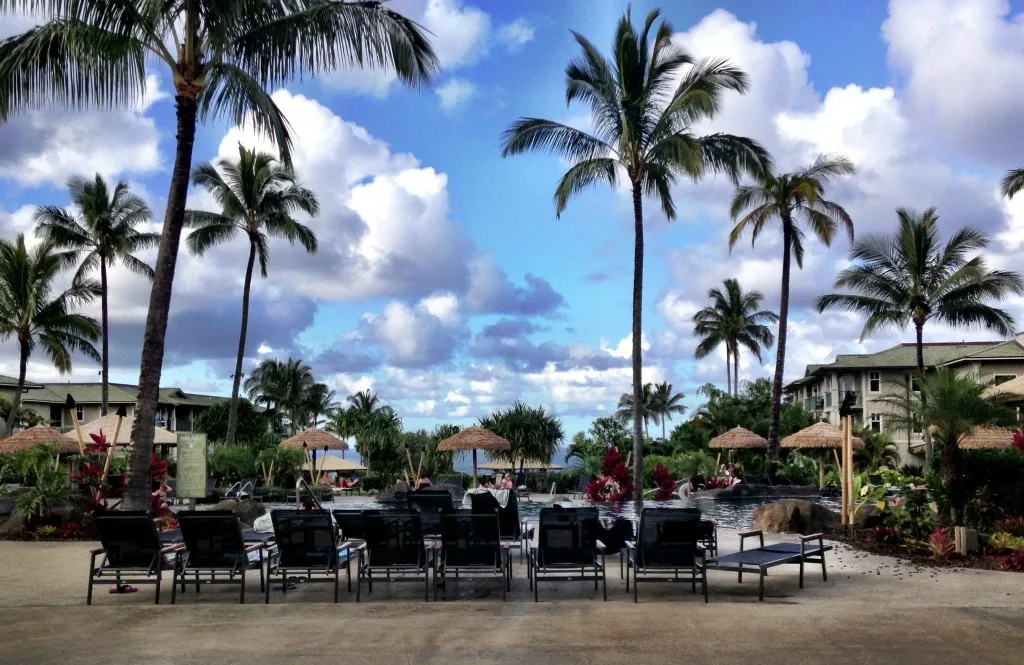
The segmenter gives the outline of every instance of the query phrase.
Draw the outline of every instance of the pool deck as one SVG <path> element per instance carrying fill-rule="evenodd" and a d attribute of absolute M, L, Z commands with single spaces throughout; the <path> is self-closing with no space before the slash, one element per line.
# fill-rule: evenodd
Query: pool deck
<path fill-rule="evenodd" d="M 651 583 L 641 587 L 640 604 L 635 605 L 618 575 L 618 561 L 609 558 L 609 602 L 602 602 L 589 583 L 542 586 L 541 603 L 535 603 L 517 558 L 513 590 L 504 604 L 493 581 L 463 581 L 452 590 L 449 601 L 424 603 L 417 585 L 380 585 L 359 605 L 343 588 L 340 604 L 332 604 L 329 586 L 304 585 L 264 606 L 256 577 L 251 577 L 245 606 L 238 605 L 235 588 L 206 586 L 199 598 L 191 590 L 175 605 L 153 606 L 151 587 L 128 596 L 111 596 L 98 587 L 94 606 L 84 606 L 89 543 L 38 543 L 0 542 L 0 661 L 6 665 L 67 664 L 122 665 L 392 663 L 574 664 L 579 663 L 745 663 L 799 665 L 805 663 L 983 663 L 1020 665 L 1024 646 L 1024 575 L 972 570 L 934 570 L 838 547 L 829 557 L 829 582 L 809 566 L 804 590 L 799 589 L 796 566 L 773 569 L 766 581 L 766 601 L 758 603 L 756 575 L 737 585 L 735 573 L 709 571 L 711 602 L 707 605 L 686 586 Z M 739 542 L 734 531 L 720 530 L 721 552 L 735 551 Z M 164 603 L 169 602 L 170 588 L 166 581 Z"/>

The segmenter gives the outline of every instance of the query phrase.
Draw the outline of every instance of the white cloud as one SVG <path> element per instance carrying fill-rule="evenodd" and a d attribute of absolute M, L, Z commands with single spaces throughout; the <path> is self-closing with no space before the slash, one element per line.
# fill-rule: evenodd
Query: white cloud
<path fill-rule="evenodd" d="M 447 110 L 452 110 L 462 105 L 471 99 L 475 93 L 474 85 L 465 79 L 453 78 L 434 90 L 439 98 L 441 108 Z"/>
<path fill-rule="evenodd" d="M 428 297 L 413 307 L 397 301 L 387 303 L 381 315 L 365 314 L 362 323 L 370 339 L 380 344 L 386 350 L 386 358 L 389 364 L 405 367 L 419 367 L 433 365 L 451 360 L 457 342 L 464 334 L 464 324 L 457 312 L 457 302 L 452 295 Z"/>
<path fill-rule="evenodd" d="M 614 347 L 610 346 L 604 338 L 600 342 L 600 348 L 613 357 L 624 358 L 628 359 L 632 357 L 632 346 L 633 336 L 631 332 L 630 334 L 618 341 Z M 645 352 L 650 350 L 650 344 L 645 334 L 641 332 L 641 351 Z"/>
<path fill-rule="evenodd" d="M 512 52 L 516 51 L 524 45 L 534 39 L 535 33 L 534 27 L 524 18 L 520 17 L 512 22 L 504 25 L 497 31 L 497 40 L 505 46 L 508 50 Z"/>

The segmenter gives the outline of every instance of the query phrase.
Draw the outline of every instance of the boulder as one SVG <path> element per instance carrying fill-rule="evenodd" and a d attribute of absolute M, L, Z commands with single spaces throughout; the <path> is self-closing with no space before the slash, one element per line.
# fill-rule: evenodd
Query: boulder
<path fill-rule="evenodd" d="M 873 503 L 866 503 L 858 508 L 854 516 L 854 525 L 859 528 L 872 528 L 883 525 L 884 516 L 881 510 Z"/>
<path fill-rule="evenodd" d="M 840 527 L 840 515 L 819 504 L 799 499 L 783 499 L 773 503 L 757 507 L 753 516 L 752 528 L 771 533 L 791 533 L 808 534 L 832 530 Z"/>
<path fill-rule="evenodd" d="M 20 533 L 25 530 L 27 520 L 26 515 L 21 509 L 15 508 L 7 519 L 0 526 L 0 534 L 11 534 Z"/>
<path fill-rule="evenodd" d="M 240 501 L 232 499 L 225 499 L 213 506 L 212 510 L 229 510 L 235 513 L 241 523 L 251 526 L 257 518 L 267 513 L 267 511 L 264 505 L 260 502 L 250 499 L 244 499 Z"/>

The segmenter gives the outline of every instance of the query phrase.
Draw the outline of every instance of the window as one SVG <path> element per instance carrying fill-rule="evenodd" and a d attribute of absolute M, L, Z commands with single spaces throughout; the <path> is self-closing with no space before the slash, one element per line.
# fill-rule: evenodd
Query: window
<path fill-rule="evenodd" d="M 876 432 L 882 432 L 882 413 L 870 413 L 870 427 L 871 431 Z"/>
<path fill-rule="evenodd" d="M 922 434 L 923 430 L 921 422 L 915 418 L 912 427 L 912 432 L 915 434 Z"/>
<path fill-rule="evenodd" d="M 832 387 L 832 379 L 831 375 L 827 375 L 825 378 L 825 390 L 826 392 L 831 391 Z"/>
<path fill-rule="evenodd" d="M 869 373 L 869 392 L 880 392 L 880 372 L 874 371 Z"/>
<path fill-rule="evenodd" d="M 63 409 L 61 405 L 51 405 L 49 417 L 50 427 L 60 430 L 63 426 Z"/>
<path fill-rule="evenodd" d="M 920 389 L 918 380 L 916 377 L 912 377 L 910 382 L 911 386 L 911 390 L 914 392 L 920 392 Z"/>
<path fill-rule="evenodd" d="M 1000 385 L 1017 377 L 1016 375 L 1004 374 L 996 374 L 993 378 L 994 385 Z"/>
<path fill-rule="evenodd" d="M 84 407 L 81 405 L 76 405 L 76 419 L 78 423 L 83 423 L 85 419 L 84 416 Z"/>

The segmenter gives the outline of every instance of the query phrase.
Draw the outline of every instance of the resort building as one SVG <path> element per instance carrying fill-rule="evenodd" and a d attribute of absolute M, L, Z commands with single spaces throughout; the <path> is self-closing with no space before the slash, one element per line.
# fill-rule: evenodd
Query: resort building
<path fill-rule="evenodd" d="M 839 408 L 847 394 L 854 396 L 853 419 L 855 427 L 865 426 L 875 431 L 886 431 L 898 449 L 903 464 L 919 464 L 923 462 L 923 440 L 921 430 L 907 432 L 888 426 L 886 420 L 894 407 L 881 401 L 884 396 L 897 392 L 918 389 L 912 376 L 916 369 L 916 345 L 908 342 L 871 354 L 839 354 L 832 363 L 807 366 L 803 377 L 785 386 L 787 400 L 801 404 L 818 419 L 839 425 Z M 927 368 L 946 367 L 960 374 L 975 374 L 983 380 L 997 385 L 1024 375 L 1024 334 L 1019 334 L 1015 339 L 1007 341 L 932 343 L 924 344 L 924 361 Z"/>
<path fill-rule="evenodd" d="M 90 422 L 100 417 L 101 397 L 101 383 L 40 383 L 26 382 L 22 400 L 22 407 L 32 410 L 45 419 L 50 427 L 64 431 L 73 429 L 72 416 L 66 406 L 67 396 L 71 395 L 76 404 L 74 417 L 80 424 Z M 194 418 L 205 409 L 227 398 L 186 392 L 178 388 L 161 388 L 155 425 L 173 432 L 189 432 L 193 430 Z M 133 416 L 138 388 L 132 384 L 109 383 L 108 410 L 112 413 L 123 405 L 129 417 Z M 17 378 L 0 375 L 0 395 L 10 402 L 17 387 Z"/>

